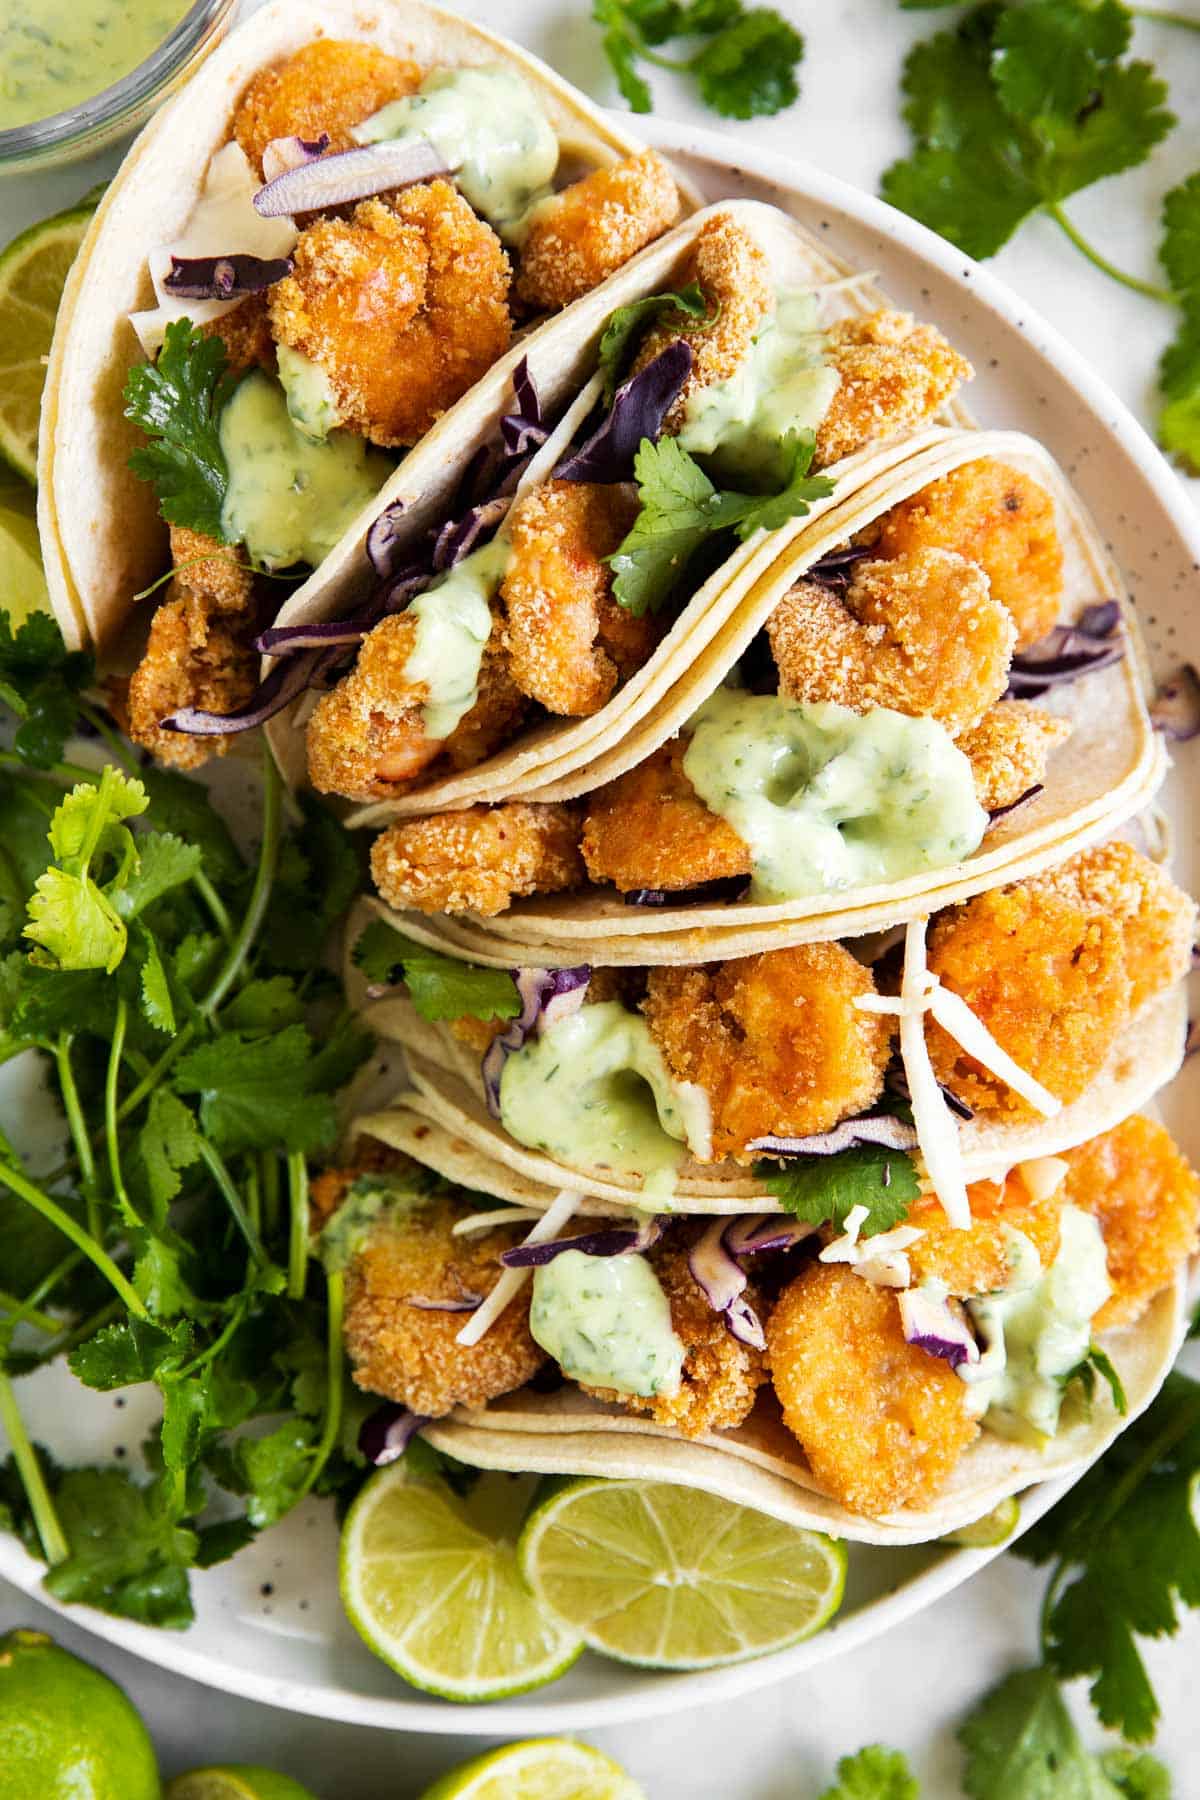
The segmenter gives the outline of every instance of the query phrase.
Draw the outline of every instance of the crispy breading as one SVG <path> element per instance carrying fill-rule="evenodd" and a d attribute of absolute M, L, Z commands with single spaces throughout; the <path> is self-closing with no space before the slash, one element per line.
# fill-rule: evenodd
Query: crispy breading
<path fill-rule="evenodd" d="M 1200 1181 L 1160 1122 L 1136 1115 L 1107 1132 L 1064 1154 L 1070 1166 L 1064 1188 L 1065 1200 L 1095 1215 L 1105 1241 L 1112 1293 L 1095 1319 L 1098 1330 L 1134 1323 L 1157 1292 L 1173 1282 L 1181 1262 L 1197 1251 L 1200 1216 Z"/>
<path fill-rule="evenodd" d="M 507 299 L 511 267 L 498 237 L 445 180 L 437 180 L 401 191 L 389 202 L 375 198 L 359 202 L 349 220 L 323 217 L 302 231 L 295 247 L 293 272 L 270 290 L 270 314 L 275 337 L 319 364 L 330 382 L 343 423 L 381 445 L 411 445 L 505 352 L 512 334 Z"/>
<path fill-rule="evenodd" d="M 283 62 L 259 71 L 247 86 L 234 116 L 232 133 L 258 174 L 262 172 L 262 154 L 272 139 L 294 135 L 311 141 L 328 132 L 332 151 L 353 148 L 351 129 L 389 102 L 412 93 L 420 84 L 424 72 L 410 60 L 394 57 L 369 44 L 321 37 L 301 47 Z"/>
<path fill-rule="evenodd" d="M 869 1107 L 881 1092 L 890 1050 L 892 1022 L 854 1006 L 855 997 L 876 991 L 871 973 L 838 943 L 816 943 L 735 959 L 708 967 L 651 969 L 642 1012 L 675 1080 L 699 1083 L 711 1104 L 713 1159 L 755 1160 L 749 1144 L 765 1135 L 796 1136 L 820 1132 Z"/>
<path fill-rule="evenodd" d="M 376 1174 L 415 1166 L 404 1154 L 376 1139 L 362 1136 L 355 1144 L 353 1165 L 328 1166 L 313 1175 L 309 1190 L 310 1227 L 313 1232 L 319 1232 L 338 1209 L 357 1180 L 364 1174 Z"/>
<path fill-rule="evenodd" d="M 767 1379 L 762 1353 L 740 1342 L 728 1329 L 723 1314 L 715 1312 L 691 1273 L 687 1253 L 704 1226 L 678 1226 L 647 1254 L 670 1305 L 672 1328 L 685 1347 L 681 1385 L 675 1393 L 644 1397 L 583 1385 L 583 1391 L 636 1412 L 649 1413 L 659 1425 L 671 1427 L 685 1437 L 736 1427 L 745 1420 L 753 1406 L 757 1390 Z M 758 1291 L 749 1283 L 744 1297 L 761 1318 L 765 1310 Z"/>
<path fill-rule="evenodd" d="M 840 375 L 839 386 L 817 430 L 814 467 L 825 467 L 873 443 L 883 444 L 929 423 L 974 371 L 933 325 L 916 325 L 907 313 L 880 311 L 861 317 L 836 321 L 827 332 L 827 356 Z"/>
<path fill-rule="evenodd" d="M 218 713 L 230 713 L 249 703 L 256 687 L 257 661 L 244 631 L 212 609 L 207 601 L 181 586 L 178 579 L 171 583 L 167 600 L 156 609 L 145 652 L 128 685 L 128 732 L 133 741 L 148 749 L 157 761 L 179 768 L 197 768 L 215 754 L 225 754 L 233 740 L 226 736 L 198 736 L 161 729 L 161 721 L 187 706 Z"/>
<path fill-rule="evenodd" d="M 554 714 L 588 716 L 607 703 L 619 681 L 644 663 L 661 636 L 662 626 L 651 616 L 636 618 L 612 599 L 612 572 L 603 560 L 617 549 L 637 514 L 637 505 L 622 486 L 550 481 L 535 489 L 514 508 L 510 520 L 511 552 L 500 590 L 506 617 L 503 639 L 511 676 L 519 688 Z"/>
<path fill-rule="evenodd" d="M 1126 968 L 1131 982 L 1130 1005 L 1134 1010 L 1186 974 L 1191 965 L 1197 910 L 1195 901 L 1175 885 L 1167 871 L 1123 840 L 1114 840 L 1087 850 L 1034 878 L 1029 884 L 1038 894 L 1054 894 L 1074 901 L 1119 923 L 1123 931 Z"/>
<path fill-rule="evenodd" d="M 389 905 L 431 913 L 472 911 L 487 918 L 505 910 L 518 896 L 559 891 L 581 883 L 584 873 L 578 846 L 579 816 L 569 806 L 511 802 L 491 807 L 482 805 L 400 822 L 379 835 L 371 848 L 371 869 L 377 888 Z"/>
<path fill-rule="evenodd" d="M 967 1409 L 967 1389 L 948 1363 L 905 1341 L 895 1293 L 874 1287 L 846 1267 L 813 1262 L 791 1282 L 779 1298 L 767 1323 L 768 1365 L 786 1424 L 801 1445 L 815 1477 L 829 1494 L 854 1512 L 876 1514 L 933 1501 L 981 1427 Z"/>
<path fill-rule="evenodd" d="M 226 312 L 198 326 L 201 336 L 219 338 L 225 347 L 229 373 L 238 374 L 257 366 L 274 373 L 277 365 L 275 344 L 271 334 L 268 299 L 269 289 L 249 294 Z"/>
<path fill-rule="evenodd" d="M 915 1284 L 937 1278 L 945 1283 L 951 1294 L 964 1298 L 983 1295 L 1005 1286 L 1011 1275 L 1009 1231 L 1020 1231 L 1033 1245 L 1044 1268 L 1050 1266 L 1058 1252 L 1063 1188 L 1038 1200 L 1029 1192 L 1018 1166 L 1003 1181 L 974 1183 L 968 1190 L 972 1221 L 969 1230 L 952 1226 L 934 1195 L 923 1195 L 910 1206 L 907 1222 L 925 1234 L 907 1250 Z"/>
<path fill-rule="evenodd" d="M 639 764 L 588 797 L 581 848 L 592 881 L 611 882 L 625 893 L 643 887 L 672 890 L 753 872 L 749 849 L 729 824 L 706 807 L 688 778 L 682 765 L 690 740 L 683 736 L 672 739 Z"/>
<path fill-rule="evenodd" d="M 1017 628 L 1018 651 L 1041 639 L 1056 624 L 1063 593 L 1063 554 L 1052 495 L 1030 477 L 994 459 L 986 458 L 964 464 L 894 507 L 881 518 L 876 548 L 880 556 L 889 557 L 932 546 L 955 550 L 981 566 L 988 576 L 993 596 L 1011 611 Z"/>
<path fill-rule="evenodd" d="M 911 716 L 932 715 L 954 735 L 975 726 L 1006 689 L 1015 631 L 1008 610 L 990 595 L 985 573 L 951 550 L 925 549 L 884 561 L 859 563 L 843 599 L 815 582 L 800 582 L 783 597 L 766 625 L 783 692 L 803 703 L 834 702 L 864 711 L 888 706 Z"/>
<path fill-rule="evenodd" d="M 172 563 L 184 586 L 215 613 L 237 613 L 247 611 L 252 601 L 253 572 L 245 562 L 242 547 L 225 545 L 205 534 L 180 525 L 171 525 L 169 529 Z"/>
<path fill-rule="evenodd" d="M 1071 735 L 1071 722 L 1026 701 L 1001 701 L 989 708 L 978 723 L 958 736 L 958 747 L 970 761 L 980 804 L 989 812 L 1010 806 L 1036 786 L 1044 784 L 1049 755 Z"/>
<path fill-rule="evenodd" d="M 521 247 L 516 293 L 526 305 L 541 310 L 558 310 L 593 289 L 674 223 L 680 214 L 680 196 L 670 169 L 658 152 L 646 150 L 594 171 L 539 205 L 534 211 Z"/>
<path fill-rule="evenodd" d="M 517 1230 L 500 1228 L 455 1239 L 451 1226 L 471 1213 L 470 1205 L 443 1199 L 382 1214 L 347 1270 L 344 1337 L 356 1385 L 430 1417 L 441 1417 L 458 1405 L 479 1406 L 526 1383 L 544 1363 L 546 1357 L 529 1332 L 529 1288 L 516 1296 L 476 1347 L 462 1347 L 454 1342 L 467 1314 L 424 1309 L 411 1303 L 416 1299 L 452 1300 L 490 1293 L 502 1273 L 498 1255 L 520 1240 Z"/>

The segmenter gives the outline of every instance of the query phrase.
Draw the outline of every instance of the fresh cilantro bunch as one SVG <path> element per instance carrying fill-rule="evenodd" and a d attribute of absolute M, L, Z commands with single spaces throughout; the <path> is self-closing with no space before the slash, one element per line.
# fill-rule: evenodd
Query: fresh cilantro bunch
<path fill-rule="evenodd" d="M 219 436 L 220 413 L 239 379 L 229 372 L 226 350 L 219 336 L 206 336 L 186 318 L 169 323 L 157 362 L 137 365 L 129 370 L 125 387 L 125 416 L 142 428 L 150 442 L 130 455 L 129 465 L 136 475 L 154 485 L 163 518 L 170 523 L 188 527 L 222 543 L 228 541 L 220 519 L 228 484 L 228 470 Z"/>
<path fill-rule="evenodd" d="M 652 111 L 651 90 L 636 66 L 641 62 L 694 76 L 704 103 L 721 115 L 741 120 L 776 114 L 798 98 L 796 70 L 804 54 L 804 39 L 787 19 L 770 7 L 746 7 L 738 0 L 593 0 L 593 17 L 603 30 L 603 47 L 624 98 L 636 113 Z M 658 47 L 679 37 L 705 40 L 688 57 L 665 57 Z"/>

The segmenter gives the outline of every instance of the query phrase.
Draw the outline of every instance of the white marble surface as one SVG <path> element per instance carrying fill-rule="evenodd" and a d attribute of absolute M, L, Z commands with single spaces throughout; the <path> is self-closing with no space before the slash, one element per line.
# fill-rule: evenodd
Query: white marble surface
<path fill-rule="evenodd" d="M 802 1679 L 727 1705 L 591 1736 L 628 1765 L 656 1800 L 713 1795 L 735 1800 L 805 1800 L 820 1793 L 838 1756 L 868 1741 L 887 1741 L 910 1752 L 928 1800 L 952 1800 L 960 1793 L 953 1726 L 989 1683 L 1035 1652 L 1036 1609 L 1043 1578 L 1013 1558 L 1001 1558 L 971 1584 L 892 1636 Z M 99 1643 L 0 1583 L 0 1632 L 20 1622 L 41 1624 L 111 1673 L 131 1691 L 153 1729 L 166 1773 L 208 1760 L 254 1760 L 286 1769 L 329 1800 L 403 1800 L 472 1747 L 460 1739 L 388 1734 L 301 1719 L 192 1685 Z M 894 0 L 793 0 L 788 8 L 809 38 L 801 101 L 789 114 L 748 127 L 756 145 L 803 155 L 872 191 L 882 168 L 905 147 L 896 104 L 900 63 L 907 43 L 937 23 L 929 14 L 901 14 Z M 1123 291 L 1084 264 L 1050 222 L 1033 221 L 991 265 L 1085 352 L 1140 417 L 1152 417 L 1154 365 L 1172 326 L 1167 310 Z M 1137 47 L 1159 60 L 1186 126 L 1141 170 L 1072 202 L 1073 217 L 1121 265 L 1150 274 L 1158 198 L 1196 164 L 1200 117 L 1200 38 L 1146 24 L 1138 27 Z M 544 55 L 603 102 L 613 98 L 583 0 L 474 0 L 466 11 Z M 1159 1749 L 1172 1766 L 1181 1798 L 1200 1789 L 1200 1731 L 1190 1699 L 1200 1658 L 1200 1615 L 1194 1615 L 1174 1642 L 1152 1646 L 1148 1659 L 1166 1714 Z M 0 241 L 53 208 L 67 204 L 107 169 L 100 165 L 0 186 Z M 708 124 L 681 81 L 662 75 L 655 86 L 660 112 Z"/>

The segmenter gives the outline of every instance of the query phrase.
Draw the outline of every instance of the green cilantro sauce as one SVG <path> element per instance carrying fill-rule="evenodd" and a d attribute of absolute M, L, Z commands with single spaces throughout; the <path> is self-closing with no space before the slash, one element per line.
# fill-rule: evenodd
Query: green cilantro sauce
<path fill-rule="evenodd" d="M 819 301 L 811 293 L 782 291 L 778 296 L 776 310 L 765 320 L 749 353 L 728 381 L 698 388 L 689 401 L 678 441 L 690 454 L 711 458 L 715 469 L 744 484 L 748 479 L 768 489 L 777 486 L 789 473 L 782 446 L 789 432 L 817 430 L 839 386 L 838 372 L 824 360 L 824 340 L 817 324 Z"/>
<path fill-rule="evenodd" d="M 613 1000 L 585 1006 L 526 1043 L 506 1060 L 500 1087 L 501 1122 L 517 1141 L 578 1166 L 613 1170 L 642 1178 L 657 1197 L 670 1183 L 689 1146 L 705 1154 L 711 1129 L 706 1095 L 692 1083 L 675 1083 L 644 1019 Z"/>
<path fill-rule="evenodd" d="M 514 71 L 489 64 L 481 67 L 433 70 L 414 95 L 389 103 L 355 130 L 354 137 L 362 143 L 423 137 L 431 141 L 455 171 L 454 181 L 472 207 L 494 226 L 505 243 L 518 244 L 532 207 L 548 196 L 560 153 L 557 137 L 530 86 Z"/>
<path fill-rule="evenodd" d="M 685 1348 L 673 1330 L 669 1302 L 649 1262 L 637 1254 L 604 1258 L 566 1250 L 535 1271 L 530 1314 L 530 1333 L 570 1378 L 594 1386 L 642 1396 L 676 1392 L 680 1383 Z"/>
<path fill-rule="evenodd" d="M 338 1208 L 319 1233 L 316 1243 L 318 1252 L 327 1270 L 334 1272 L 345 1269 L 364 1247 L 376 1222 L 384 1213 L 393 1214 L 408 1211 L 423 1204 L 422 1195 L 405 1188 L 393 1177 L 364 1174 L 356 1179 Z"/>
<path fill-rule="evenodd" d="M 707 808 L 725 818 L 748 846 L 753 860 L 752 901 L 773 902 L 864 886 L 946 866 L 974 851 L 986 831 L 989 816 L 978 804 L 970 764 L 942 726 L 928 717 L 913 718 L 882 707 L 860 714 L 834 703 L 798 704 L 780 696 L 756 696 L 722 687 L 694 715 L 683 768 Z"/>
<path fill-rule="evenodd" d="M 490 603 L 502 580 L 509 556 L 508 540 L 502 536 L 464 558 L 441 581 L 414 600 L 404 616 L 417 620 L 416 644 L 404 667 L 408 680 L 424 683 L 429 697 L 422 710 L 424 731 L 429 740 L 446 739 L 476 702 L 483 653 L 490 634 L 492 622 Z"/>
<path fill-rule="evenodd" d="M 288 415 L 295 428 L 304 437 L 316 442 L 324 442 L 332 430 L 341 423 L 337 400 L 326 371 L 302 353 L 281 342 L 276 348 L 279 378 L 284 390 Z"/>
<path fill-rule="evenodd" d="M 79 105 L 125 77 L 156 49 L 187 11 L 188 0 L 58 0 L 10 0 L 0 18 L 0 129 L 18 128 Z"/>
<path fill-rule="evenodd" d="M 1069 1204 L 1062 1209 L 1060 1247 L 1051 1268 L 1043 1271 L 1036 1249 L 1023 1234 L 1010 1228 L 1006 1237 L 1011 1278 L 1001 1291 L 966 1303 L 986 1350 L 977 1366 L 960 1366 L 959 1374 L 971 1385 L 973 1406 L 986 1414 L 987 1425 L 999 1435 L 1042 1443 L 1056 1434 L 1064 1392 L 1064 1378 L 1085 1359 L 1091 1339 L 1091 1321 L 1111 1292 L 1104 1242 L 1095 1217 Z"/>
<path fill-rule="evenodd" d="M 243 379 L 220 414 L 219 436 L 229 475 L 221 518 L 227 542 L 243 542 L 250 556 L 267 567 L 280 568 L 303 562 L 316 567 L 338 541 L 358 512 L 376 495 L 393 468 L 390 459 L 373 450 L 358 435 L 337 431 L 326 442 L 315 442 L 295 429 L 281 384 L 257 369 Z"/>

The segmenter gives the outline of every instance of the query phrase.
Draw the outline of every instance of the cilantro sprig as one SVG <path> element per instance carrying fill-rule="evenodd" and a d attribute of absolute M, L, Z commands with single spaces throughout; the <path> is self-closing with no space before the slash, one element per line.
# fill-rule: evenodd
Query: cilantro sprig
<path fill-rule="evenodd" d="M 841 1230 L 854 1207 L 863 1206 L 868 1210 L 860 1235 L 865 1238 L 893 1229 L 907 1219 L 909 1204 L 921 1191 L 913 1160 L 907 1153 L 865 1143 L 831 1155 L 789 1158 L 786 1162 L 764 1161 L 755 1164 L 754 1172 L 790 1215 L 815 1225 L 830 1223 Z"/>
<path fill-rule="evenodd" d="M 771 7 L 746 7 L 738 0 L 593 0 L 593 18 L 601 26 L 603 47 L 622 94 L 634 113 L 652 111 L 651 89 L 638 68 L 639 62 L 693 76 L 705 104 L 723 116 L 742 120 L 776 114 L 796 101 L 799 91 L 796 70 L 804 55 L 804 39 L 791 23 Z M 688 56 L 665 57 L 658 47 L 680 38 L 705 40 Z"/>
<path fill-rule="evenodd" d="M 229 541 L 221 525 L 221 511 L 228 485 L 228 471 L 219 436 L 219 416 L 238 379 L 228 371 L 228 357 L 220 337 L 205 335 L 185 318 L 168 324 L 157 362 L 133 366 L 125 385 L 125 416 L 142 428 L 150 442 L 130 455 L 129 466 L 138 477 L 154 484 L 163 518 L 170 523 L 191 528 L 221 542 Z"/>
<path fill-rule="evenodd" d="M 958 1735 L 966 1756 L 962 1786 L 969 1800 L 1118 1800 L 1170 1800 L 1171 1781 L 1163 1765 L 1149 1755 L 1119 1751 L 1096 1755 L 1085 1750 L 1050 1668 L 1019 1669 L 990 1690 L 961 1727 Z"/>
<path fill-rule="evenodd" d="M 353 959 L 370 983 L 384 987 L 402 980 L 418 1015 L 431 1022 L 471 1016 L 483 1020 L 514 1018 L 522 1009 L 514 980 L 507 971 L 456 961 L 408 938 L 382 919 L 375 919 L 365 928 L 354 945 Z"/>

